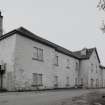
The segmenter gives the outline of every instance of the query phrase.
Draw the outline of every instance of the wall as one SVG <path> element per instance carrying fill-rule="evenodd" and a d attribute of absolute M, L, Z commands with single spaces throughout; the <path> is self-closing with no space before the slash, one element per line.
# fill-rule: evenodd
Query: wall
<path fill-rule="evenodd" d="M 91 84 L 90 81 L 91 78 L 95 79 L 94 80 L 93 84 L 94 86 L 92 87 L 100 87 L 101 80 L 100 75 L 100 70 L 99 65 L 100 65 L 96 54 L 95 49 L 90 58 L 90 62 L 89 60 L 90 64 L 89 77 L 89 84 Z M 91 62 L 93 65 L 93 72 L 91 72 L 92 67 L 91 69 Z M 99 83 L 98 81 L 98 86 L 96 86 L 97 84 L 96 79 L 98 79 Z"/>
<path fill-rule="evenodd" d="M 103 75 L 104 71 L 103 72 L 104 69 L 100 67 L 100 87 L 104 87 L 103 81 L 104 77 L 103 78 L 104 73 Z"/>
<path fill-rule="evenodd" d="M 4 63 L 2 62 L 6 63 L 6 72 L 3 78 L 3 83 L 4 81 L 3 86 L 3 87 L 8 89 L 9 90 L 13 89 L 12 90 L 14 89 L 14 80 L 15 82 L 14 78 L 15 80 L 14 69 L 14 63 L 15 49 L 16 35 L 12 35 L 14 36 L 11 36 L 0 41 L 0 63 Z"/>
<path fill-rule="evenodd" d="M 59 79 L 59 86 L 61 87 L 65 87 L 66 85 L 67 79 L 65 78 L 69 77 L 70 87 L 73 87 L 75 84 L 75 79 L 77 78 L 78 80 L 78 70 L 76 70 L 76 61 L 79 65 L 79 61 L 78 60 L 71 57 L 65 55 L 57 52 L 56 54 L 58 55 L 59 59 L 59 66 L 53 66 L 54 70 L 54 75 L 58 75 Z M 71 60 L 70 61 L 69 66 L 69 68 L 67 68 L 67 59 Z"/>
<path fill-rule="evenodd" d="M 79 73 L 75 73 L 76 66 L 75 63 L 79 61 L 73 58 L 56 51 L 52 48 L 48 46 L 42 44 L 31 40 L 25 37 L 18 35 L 16 35 L 16 42 L 15 59 L 15 67 L 16 83 L 15 85 L 17 89 L 19 88 L 23 88 L 32 89 L 31 85 L 32 83 L 32 73 L 39 73 L 43 74 L 43 87 L 41 88 L 53 88 L 54 86 L 54 76 L 58 75 L 59 87 L 65 87 L 66 81 L 66 77 L 69 76 L 70 78 L 70 85 L 71 87 L 75 85 L 75 79 L 78 74 Z M 33 51 L 33 47 L 38 47 L 43 49 L 44 61 L 41 62 L 36 60 L 32 60 Z M 59 66 L 55 66 L 54 64 L 54 60 L 56 53 L 59 57 Z M 68 69 L 66 68 L 67 62 L 66 62 L 68 57 L 70 60 L 70 69 Z"/>
<path fill-rule="evenodd" d="M 99 62 L 97 58 L 97 56 L 95 50 L 94 50 L 90 58 L 90 59 L 85 60 L 81 60 L 80 63 L 80 68 L 79 79 L 81 83 L 81 78 L 83 78 L 84 86 L 85 87 L 89 87 L 89 88 L 93 87 L 91 88 L 101 87 L 101 79 L 100 75 L 102 75 L 100 73 Z M 97 78 L 99 82 L 98 81 L 98 86 L 96 86 L 96 80 Z M 93 79 L 93 86 L 91 86 L 91 79 Z M 92 65 L 91 64 L 93 64 L 93 68 Z"/>
<path fill-rule="evenodd" d="M 82 60 L 80 61 L 79 84 L 81 84 L 81 81 L 83 83 L 84 87 L 87 87 L 88 86 L 88 74 L 89 74 L 89 69 L 91 68 L 89 67 L 89 60 Z M 82 81 L 83 81 L 83 82 Z"/>

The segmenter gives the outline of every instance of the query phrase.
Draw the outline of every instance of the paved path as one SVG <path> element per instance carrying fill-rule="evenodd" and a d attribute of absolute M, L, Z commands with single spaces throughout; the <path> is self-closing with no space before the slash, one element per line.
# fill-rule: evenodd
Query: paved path
<path fill-rule="evenodd" d="M 78 96 L 82 94 L 88 93 L 89 92 L 94 90 L 61 90 L 63 91 L 59 90 L 61 91 L 46 92 L 38 92 L 40 93 L 32 92 L 24 92 L 16 93 L 18 92 L 14 93 L 1 93 L 0 96 L 0 105 L 52 105 L 51 103 L 55 102 L 56 101 L 62 100 L 68 98 L 75 97 L 73 96 Z"/>

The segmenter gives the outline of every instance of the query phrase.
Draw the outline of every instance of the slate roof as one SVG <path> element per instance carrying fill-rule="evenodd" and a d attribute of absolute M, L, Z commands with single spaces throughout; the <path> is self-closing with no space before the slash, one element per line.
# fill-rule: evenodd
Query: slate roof
<path fill-rule="evenodd" d="M 95 52 L 96 50 L 96 54 L 99 62 L 100 62 L 99 55 L 98 57 L 97 49 L 95 48 L 89 48 L 91 49 L 86 49 L 86 55 L 82 55 L 81 52 L 83 50 L 73 52 L 75 56 L 79 58 L 81 60 L 85 59 L 89 59 L 91 56 L 94 50 Z"/>
<path fill-rule="evenodd" d="M 51 47 L 55 49 L 57 51 L 69 56 L 71 56 L 77 59 L 78 59 L 78 57 L 74 55 L 74 53 L 60 46 L 45 39 L 40 37 L 33 33 L 22 27 L 19 28 L 9 32 L 8 33 L 1 36 L 0 35 L 0 40 L 2 40 L 8 37 L 17 33 L 18 33 L 18 34 L 31 39 L 31 40 L 36 41 Z"/>

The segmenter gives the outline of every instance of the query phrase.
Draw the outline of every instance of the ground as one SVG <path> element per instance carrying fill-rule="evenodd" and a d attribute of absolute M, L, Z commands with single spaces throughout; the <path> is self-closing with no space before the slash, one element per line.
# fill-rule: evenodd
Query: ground
<path fill-rule="evenodd" d="M 73 89 L 75 90 L 62 90 L 56 91 L 40 92 L 14 92 L 4 93 L 0 93 L 0 105 L 105 105 L 105 102 L 104 104 L 100 102 L 104 102 L 104 97 L 102 97 L 104 94 L 105 89 L 101 89 L 97 90 L 93 89 L 89 90 L 83 89 L 84 90 L 77 89 Z"/>

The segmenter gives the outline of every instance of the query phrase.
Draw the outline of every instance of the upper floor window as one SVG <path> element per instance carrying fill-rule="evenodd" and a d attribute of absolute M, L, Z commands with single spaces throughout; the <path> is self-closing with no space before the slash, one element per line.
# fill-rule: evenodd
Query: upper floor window
<path fill-rule="evenodd" d="M 34 59 L 38 60 L 43 61 L 43 49 L 35 47 L 34 46 L 33 55 L 33 59 Z"/>
<path fill-rule="evenodd" d="M 91 72 L 93 72 L 93 67 L 94 69 L 93 64 L 93 63 L 91 63 Z"/>
<path fill-rule="evenodd" d="M 58 66 L 59 65 L 58 61 L 59 63 L 58 56 L 56 54 L 55 59 L 55 65 Z"/>
<path fill-rule="evenodd" d="M 71 60 L 67 59 L 67 64 L 66 68 L 69 69 L 70 67 L 70 61 Z"/>
<path fill-rule="evenodd" d="M 79 65 L 76 61 L 76 70 L 80 69 L 79 68 Z"/>
<path fill-rule="evenodd" d="M 96 73 L 98 73 L 98 69 L 96 67 Z"/>
<path fill-rule="evenodd" d="M 91 63 L 91 67 L 93 67 L 93 63 Z"/>
<path fill-rule="evenodd" d="M 38 52 L 38 58 L 39 60 L 43 60 L 43 49 L 40 49 L 39 47 Z"/>

